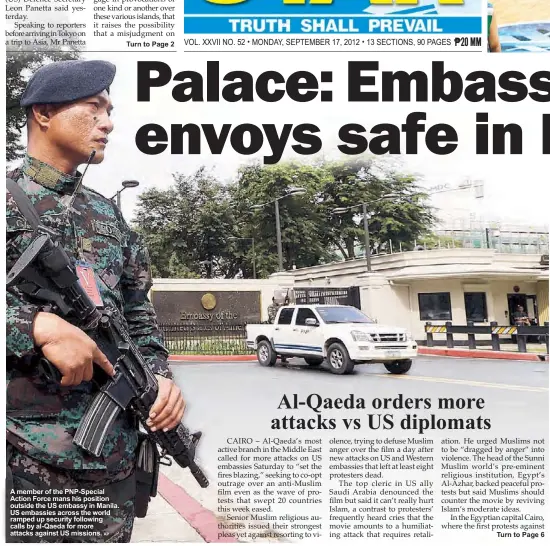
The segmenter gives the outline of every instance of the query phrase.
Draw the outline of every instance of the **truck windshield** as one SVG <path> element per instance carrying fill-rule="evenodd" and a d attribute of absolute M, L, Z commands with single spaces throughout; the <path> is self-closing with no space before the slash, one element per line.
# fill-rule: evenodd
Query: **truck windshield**
<path fill-rule="evenodd" d="M 361 311 L 353 307 L 347 307 L 344 306 L 340 307 L 317 307 L 316 309 L 319 314 L 325 323 L 329 324 L 332 323 L 373 323 L 375 322 Z"/>

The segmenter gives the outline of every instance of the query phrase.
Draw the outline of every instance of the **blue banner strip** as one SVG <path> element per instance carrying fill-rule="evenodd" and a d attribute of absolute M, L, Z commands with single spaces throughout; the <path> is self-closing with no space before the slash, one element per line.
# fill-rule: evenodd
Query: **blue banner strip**
<path fill-rule="evenodd" d="M 286 4 L 281 0 L 244 0 L 239 3 L 231 4 L 219 4 L 206 0 L 185 0 L 184 8 L 185 14 L 216 15 L 254 14 L 252 15 L 275 14 L 301 15 L 308 14 L 322 14 L 326 15 L 335 14 L 357 14 L 362 12 L 370 6 L 370 0 L 335 0 L 330 4 L 312 4 L 307 0 L 302 4 Z M 389 6 L 390 9 L 394 6 Z"/>
<path fill-rule="evenodd" d="M 243 16 L 270 15 L 308 16 L 321 14 L 326 16 L 351 15 L 360 14 L 370 9 L 384 9 L 384 13 L 377 12 L 379 15 L 411 9 L 423 9 L 428 8 L 437 9 L 440 14 L 464 16 L 471 15 L 481 15 L 481 5 L 484 0 L 464 0 L 463 4 L 456 5 L 448 4 L 441 4 L 439 0 L 418 0 L 416 5 L 406 5 L 399 3 L 395 0 L 393 4 L 382 5 L 378 4 L 372 5 L 369 0 L 333 0 L 328 4 L 317 4 L 312 0 L 304 0 L 300 3 L 289 4 L 281 0 L 241 0 L 237 3 L 225 4 L 216 3 L 215 0 L 185 0 L 184 5 L 185 15 L 218 15 L 222 16 L 239 15 Z"/>
<path fill-rule="evenodd" d="M 397 17 L 393 16 L 387 17 L 258 17 L 203 17 L 193 16 L 184 18 L 184 34 L 237 34 L 246 35 L 269 34 L 307 34 L 311 35 L 326 34 L 398 34 L 402 35 L 415 34 L 421 35 L 426 34 L 481 34 L 483 26 L 481 17 Z"/>

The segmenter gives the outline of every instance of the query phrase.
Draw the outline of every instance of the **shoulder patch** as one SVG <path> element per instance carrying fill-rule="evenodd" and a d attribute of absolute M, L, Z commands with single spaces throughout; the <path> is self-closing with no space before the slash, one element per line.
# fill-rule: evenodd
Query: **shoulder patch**
<path fill-rule="evenodd" d="M 92 225 L 93 229 L 97 234 L 105 236 L 115 238 L 121 245 L 123 240 L 123 235 L 122 233 L 115 223 L 92 220 Z"/>

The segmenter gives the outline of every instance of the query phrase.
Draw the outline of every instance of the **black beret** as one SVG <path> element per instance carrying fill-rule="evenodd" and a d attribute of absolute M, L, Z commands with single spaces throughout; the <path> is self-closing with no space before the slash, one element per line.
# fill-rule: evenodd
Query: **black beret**
<path fill-rule="evenodd" d="M 115 76 L 116 68 L 111 62 L 96 60 L 85 61 L 81 60 L 72 60 L 51 63 L 39 68 L 30 79 L 20 101 L 21 107 L 27 107 L 36 104 L 58 104 L 71 102 L 76 100 L 95 95 L 109 88 Z"/>

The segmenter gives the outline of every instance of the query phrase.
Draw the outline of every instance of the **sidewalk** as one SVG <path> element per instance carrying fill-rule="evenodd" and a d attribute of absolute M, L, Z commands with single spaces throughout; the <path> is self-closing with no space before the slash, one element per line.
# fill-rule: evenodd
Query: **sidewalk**
<path fill-rule="evenodd" d="M 546 344 L 533 344 L 529 343 L 527 346 L 527 352 L 530 353 L 542 354 L 546 354 Z M 513 344 L 501 344 L 501 351 L 517 352 L 517 345 Z"/>
<path fill-rule="evenodd" d="M 527 345 L 528 353 L 519 353 L 515 345 L 502 345 L 500 351 L 494 351 L 489 347 L 484 347 L 476 349 L 470 349 L 467 347 L 462 347 L 448 348 L 439 346 L 437 347 L 428 347 L 422 346 L 418 348 L 418 355 L 464 358 L 479 358 L 505 360 L 528 361 L 548 361 L 548 357 L 545 346 L 535 345 Z"/>
<path fill-rule="evenodd" d="M 217 519 L 214 513 L 216 508 L 217 500 L 215 486 L 211 484 L 207 489 L 201 489 L 187 469 L 183 469 L 174 463 L 171 467 L 161 466 L 157 496 L 151 500 L 146 518 L 135 520 L 131 542 L 217 542 Z"/>
<path fill-rule="evenodd" d="M 227 520 L 217 514 L 218 496 L 214 478 L 208 488 L 202 489 L 196 482 L 188 470 L 180 467 L 175 463 L 170 466 L 161 466 L 157 496 L 151 500 L 146 518 L 135 520 L 131 542 L 136 543 L 154 542 L 173 543 L 196 542 L 221 542 L 225 543 L 250 542 L 245 537 L 240 540 L 226 537 L 218 538 L 218 522 Z M 253 542 L 286 542 L 280 537 L 275 538 L 256 538 Z M 207 476 L 212 474 L 205 468 Z"/>
<path fill-rule="evenodd" d="M 535 361 L 548 360 L 548 356 L 545 344 L 527 344 L 527 353 L 519 353 L 516 344 L 502 344 L 499 351 L 493 351 L 490 346 L 484 345 L 480 346 L 476 349 L 471 350 L 466 346 L 458 346 L 450 350 L 444 346 L 440 345 L 434 347 L 418 346 L 418 355 L 472 358 L 482 358 L 530 361 Z M 252 354 L 244 355 L 170 355 L 169 361 L 173 363 L 196 362 L 234 362 L 257 361 L 256 355 Z"/>
<path fill-rule="evenodd" d="M 204 542 L 204 540 L 196 530 L 159 494 L 151 500 L 146 518 L 135 520 L 131 542 Z"/>

